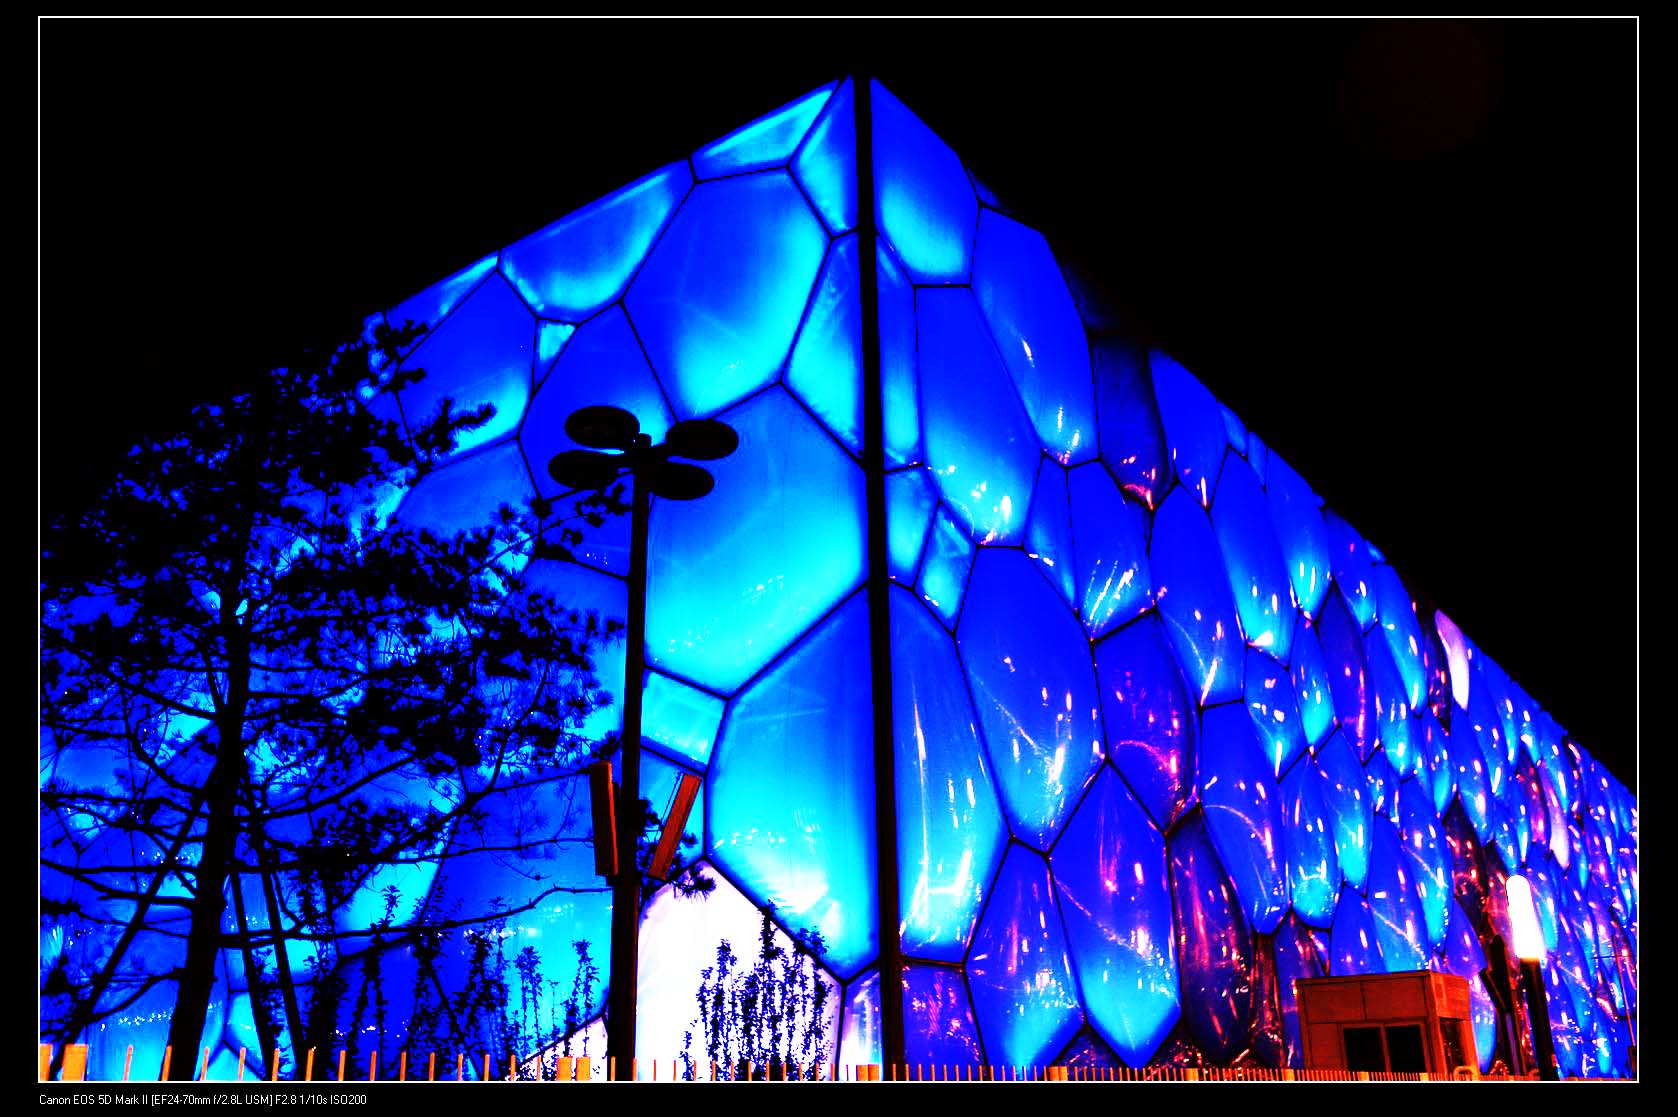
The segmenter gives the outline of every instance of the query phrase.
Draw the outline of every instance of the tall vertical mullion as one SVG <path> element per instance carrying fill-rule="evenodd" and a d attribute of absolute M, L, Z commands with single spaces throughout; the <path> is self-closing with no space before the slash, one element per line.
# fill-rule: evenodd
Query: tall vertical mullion
<path fill-rule="evenodd" d="M 863 372 L 863 458 L 867 511 L 866 557 L 873 709 L 877 880 L 882 1056 L 887 1066 L 903 1066 L 906 1062 L 900 930 L 890 607 L 889 542 L 886 495 L 882 371 L 874 191 L 870 74 L 858 72 L 853 75 L 853 92 Z"/>

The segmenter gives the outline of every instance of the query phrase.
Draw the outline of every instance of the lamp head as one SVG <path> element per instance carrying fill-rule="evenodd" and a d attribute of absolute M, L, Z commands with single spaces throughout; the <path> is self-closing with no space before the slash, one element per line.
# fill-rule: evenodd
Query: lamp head
<path fill-rule="evenodd" d="M 553 480 L 565 488 L 573 490 L 593 490 L 602 489 L 611 484 L 618 477 L 622 463 L 621 457 L 596 451 L 575 449 L 563 451 L 552 458 L 548 465 L 548 473 Z"/>
<path fill-rule="evenodd" d="M 708 471 L 699 466 L 684 462 L 664 461 L 646 471 L 652 493 L 664 499 L 685 501 L 698 499 L 708 494 L 714 486 L 714 478 Z"/>
<path fill-rule="evenodd" d="M 725 423 L 715 419 L 682 420 L 672 425 L 663 444 L 671 456 L 707 461 L 721 459 L 733 453 L 738 446 L 739 440 L 737 432 Z"/>
<path fill-rule="evenodd" d="M 608 405 L 596 405 L 582 408 L 572 413 L 565 422 L 566 435 L 579 445 L 592 448 L 626 450 L 639 430 L 638 420 L 633 414 L 624 409 Z"/>
<path fill-rule="evenodd" d="M 1546 947 L 1530 884 L 1523 876 L 1517 874 L 1507 878 L 1506 889 L 1509 916 L 1514 936 L 1513 950 L 1522 962 L 1543 962 L 1546 957 Z"/>

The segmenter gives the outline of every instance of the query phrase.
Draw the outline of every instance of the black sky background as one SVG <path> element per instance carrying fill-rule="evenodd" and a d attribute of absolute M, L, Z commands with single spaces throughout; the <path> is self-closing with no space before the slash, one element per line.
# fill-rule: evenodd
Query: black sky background
<path fill-rule="evenodd" d="M 1596 755 L 1630 783 L 1636 759 L 1637 26 L 1633 21 L 1401 22 L 1334 21 L 854 22 L 45 21 L 41 25 L 41 266 L 40 451 L 43 515 L 76 506 L 131 438 L 282 359 L 292 345 L 347 337 L 365 316 L 815 86 L 866 66 L 946 139 L 980 177 L 1118 306 L 1129 327 L 1176 355 Z"/>

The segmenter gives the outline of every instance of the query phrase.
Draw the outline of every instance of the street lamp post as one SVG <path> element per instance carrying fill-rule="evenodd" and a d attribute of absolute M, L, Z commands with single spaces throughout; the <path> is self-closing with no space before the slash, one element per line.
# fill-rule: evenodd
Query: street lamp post
<path fill-rule="evenodd" d="M 1507 879 L 1506 888 L 1509 915 L 1514 938 L 1513 949 L 1520 962 L 1533 1038 L 1534 1053 L 1541 1080 L 1558 1080 L 1542 967 L 1547 954 L 1529 883 L 1522 875 L 1512 875 Z"/>
<path fill-rule="evenodd" d="M 621 756 L 621 794 L 616 826 L 617 872 L 614 876 L 608 1013 L 608 1053 L 620 1081 L 634 1077 L 638 964 L 638 921 L 642 890 L 637 848 L 645 825 L 639 797 L 639 765 L 645 644 L 647 553 L 651 494 L 672 500 L 695 500 L 709 493 L 715 480 L 706 469 L 674 458 L 713 460 L 729 456 L 738 446 L 737 432 L 718 420 L 687 420 L 672 425 L 662 445 L 654 446 L 631 413 L 612 406 L 584 407 L 569 416 L 564 426 L 569 438 L 588 449 L 566 450 L 550 459 L 547 471 L 557 483 L 575 490 L 603 489 L 627 474 L 632 479 L 631 546 L 628 581 L 627 639 Z"/>

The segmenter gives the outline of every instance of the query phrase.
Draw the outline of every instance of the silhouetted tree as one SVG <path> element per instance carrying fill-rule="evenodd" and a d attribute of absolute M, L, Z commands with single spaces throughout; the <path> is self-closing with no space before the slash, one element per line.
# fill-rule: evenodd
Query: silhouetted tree
<path fill-rule="evenodd" d="M 827 947 L 819 930 L 798 930 L 785 946 L 767 908 L 761 914 L 757 962 L 744 969 L 727 938 L 718 943 L 715 966 L 703 968 L 695 995 L 699 1015 L 685 1035 L 681 1074 L 690 1081 L 706 1076 L 705 1063 L 722 1078 L 819 1079 L 825 1066 L 830 989 L 818 965 Z M 700 1043 L 702 1059 L 695 1059 L 693 1048 L 696 1037 Z"/>
<path fill-rule="evenodd" d="M 309 1032 L 288 947 L 355 939 L 379 948 L 405 933 L 416 941 L 509 915 L 461 911 L 417 929 L 401 927 L 394 901 L 365 929 L 334 925 L 339 907 L 381 867 L 419 862 L 466 833 L 496 791 L 562 780 L 613 745 L 579 736 L 584 719 L 609 701 L 594 678 L 591 656 L 619 625 L 567 606 L 523 578 L 532 557 L 562 557 L 583 524 L 623 511 L 619 494 L 570 497 L 563 507 L 485 508 L 483 527 L 445 539 L 389 518 L 392 498 L 419 481 L 489 409 L 455 414 L 446 400 L 432 419 L 400 429 L 384 403 L 423 372 L 388 371 L 416 331 L 381 331 L 375 343 L 304 357 L 225 398 L 195 408 L 177 435 L 139 442 L 92 506 L 57 515 L 43 526 L 42 700 L 42 909 L 61 945 L 43 972 L 43 1033 L 66 1043 L 167 980 L 179 982 L 170 1025 L 174 1077 L 191 1077 L 223 951 L 243 967 L 264 1052 Z M 532 847 L 555 836 L 531 829 L 513 844 Z M 382 1002 L 355 1007 L 382 1015 Z"/>

